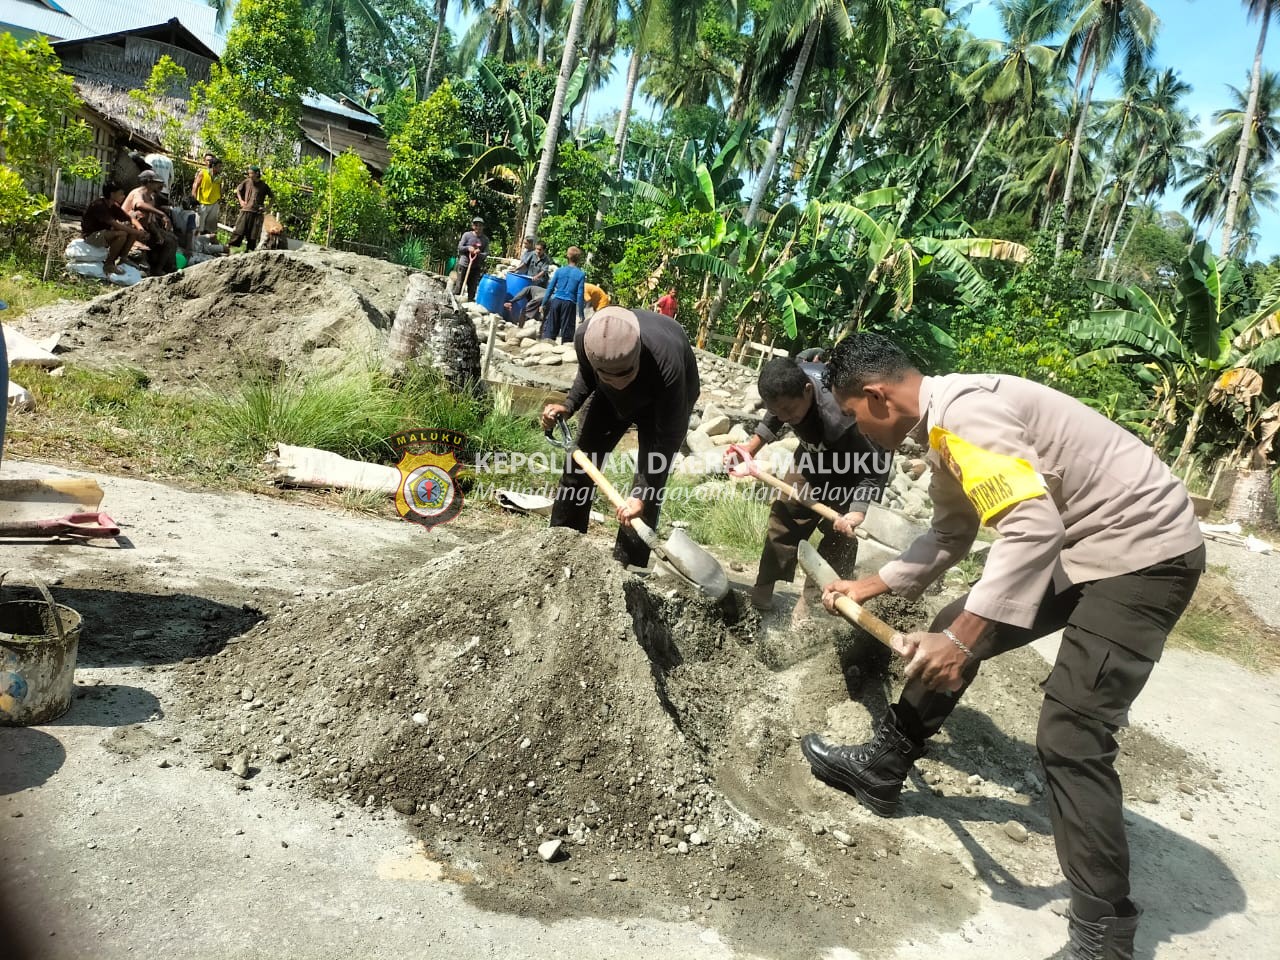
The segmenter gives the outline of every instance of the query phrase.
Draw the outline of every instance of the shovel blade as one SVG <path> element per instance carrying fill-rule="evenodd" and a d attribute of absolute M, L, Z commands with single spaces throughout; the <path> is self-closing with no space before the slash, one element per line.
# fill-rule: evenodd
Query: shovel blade
<path fill-rule="evenodd" d="M 707 551 L 695 542 L 681 529 L 675 529 L 658 551 L 660 556 L 680 573 L 713 599 L 720 600 L 728 594 L 729 588 L 727 576 L 719 562 Z"/>

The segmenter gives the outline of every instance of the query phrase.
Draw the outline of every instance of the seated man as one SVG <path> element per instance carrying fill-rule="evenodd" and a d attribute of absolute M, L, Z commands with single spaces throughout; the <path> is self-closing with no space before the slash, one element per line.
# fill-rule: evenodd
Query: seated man
<path fill-rule="evenodd" d="M 126 255 L 136 241 L 144 240 L 146 234 L 131 223 L 121 206 L 125 198 L 125 191 L 117 183 L 109 182 L 103 186 L 103 195 L 89 204 L 82 217 L 81 227 L 84 240 L 92 245 L 107 250 L 103 263 L 104 278 L 119 273 L 118 264 Z"/>
<path fill-rule="evenodd" d="M 129 193 L 122 206 L 122 210 L 131 220 L 135 228 L 145 232 L 149 249 L 148 262 L 152 275 L 160 275 L 174 272 L 177 268 L 175 256 L 178 248 L 178 239 L 172 230 L 172 223 L 167 213 L 156 204 L 163 180 L 151 170 L 144 170 L 139 176 L 140 185 Z"/>

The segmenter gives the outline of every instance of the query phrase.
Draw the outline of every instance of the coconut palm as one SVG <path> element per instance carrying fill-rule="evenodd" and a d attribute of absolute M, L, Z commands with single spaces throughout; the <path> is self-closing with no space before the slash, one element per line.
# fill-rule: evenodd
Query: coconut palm
<path fill-rule="evenodd" d="M 1261 19 L 1259 37 L 1252 69 L 1250 89 L 1242 121 L 1237 153 L 1228 192 L 1220 252 L 1225 257 L 1232 246 L 1240 197 L 1249 154 L 1254 147 L 1253 132 L 1262 79 L 1262 59 L 1267 37 L 1268 27 L 1272 18 L 1280 14 L 1280 0 L 1243 0 L 1249 17 Z"/>
<path fill-rule="evenodd" d="M 1089 78 L 1080 105 L 1063 192 L 1063 215 L 1055 243 L 1056 255 L 1060 255 L 1065 245 L 1066 224 L 1071 210 L 1084 141 L 1086 124 L 1090 119 L 1090 107 L 1097 79 L 1103 69 L 1121 55 L 1125 80 L 1133 80 L 1146 63 L 1159 25 L 1159 19 L 1143 0 L 1081 0 L 1078 14 L 1059 53 L 1063 61 L 1077 64 L 1075 83 L 1078 92 L 1087 72 Z"/>
<path fill-rule="evenodd" d="M 962 173 L 966 175 L 973 169 L 996 123 L 1016 114 L 1026 115 L 1035 109 L 1047 79 L 1058 69 L 1057 48 L 1043 42 L 1061 33 L 1069 6 L 1069 0 L 1004 0 L 997 7 L 1008 41 L 990 39 L 972 41 L 965 52 L 985 59 L 983 63 L 965 77 L 964 89 L 978 95 L 986 108 L 987 123 Z"/>
<path fill-rule="evenodd" d="M 544 133 L 541 158 L 529 203 L 528 215 L 522 234 L 526 236 L 535 235 L 543 215 L 562 122 L 564 117 L 569 85 L 575 71 L 578 57 L 578 43 L 586 10 L 586 0 L 574 0 L 564 46 L 559 74 L 551 108 Z"/>
<path fill-rule="evenodd" d="M 1173 136 L 1184 137 L 1188 120 L 1179 107 L 1179 101 L 1191 91 L 1191 87 L 1180 79 L 1174 70 L 1166 70 L 1157 76 L 1145 73 L 1142 83 L 1133 88 L 1139 91 L 1140 96 L 1132 111 L 1133 121 L 1132 133 L 1136 143 L 1136 156 L 1121 177 L 1122 188 L 1119 203 L 1110 234 L 1103 246 L 1103 250 L 1113 249 L 1119 234 L 1127 207 L 1144 169 L 1146 159 L 1153 144 Z M 1167 173 L 1160 171 L 1163 176 L 1161 190 L 1169 181 Z M 1163 143 L 1166 154 L 1172 150 L 1171 144 Z"/>

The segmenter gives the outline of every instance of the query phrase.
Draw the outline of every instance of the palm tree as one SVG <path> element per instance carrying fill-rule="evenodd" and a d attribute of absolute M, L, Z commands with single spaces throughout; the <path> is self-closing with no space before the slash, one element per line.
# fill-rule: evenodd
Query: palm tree
<path fill-rule="evenodd" d="M 1231 248 L 1236 222 L 1238 205 L 1246 168 L 1248 155 L 1253 147 L 1253 129 L 1259 97 L 1262 74 L 1262 60 L 1270 20 L 1280 13 L 1280 0 L 1243 0 L 1250 18 L 1260 18 L 1261 24 L 1252 70 L 1250 90 L 1241 127 L 1238 150 L 1228 192 L 1220 254 L 1225 257 Z"/>
<path fill-rule="evenodd" d="M 1058 69 L 1057 48 L 1043 43 L 1062 31 L 1070 0 L 1004 0 L 997 7 L 1008 41 L 990 39 L 972 41 L 967 51 L 986 60 L 964 79 L 965 88 L 974 92 L 981 91 L 982 102 L 987 106 L 987 124 L 963 171 L 962 176 L 972 171 L 996 123 L 1016 114 L 1026 116 L 1034 109 L 1043 91 L 1045 80 Z"/>
<path fill-rule="evenodd" d="M 653 0 L 623 0 L 626 10 L 623 31 L 626 45 L 630 51 L 625 88 L 614 138 L 615 151 L 613 165 L 620 176 L 623 172 L 628 128 L 632 106 L 643 63 L 655 39 L 657 3 Z"/>
<path fill-rule="evenodd" d="M 1178 105 L 1179 100 L 1191 92 L 1191 87 L 1180 79 L 1174 70 L 1165 70 L 1155 78 L 1149 90 L 1145 90 L 1140 107 L 1135 110 L 1135 133 L 1137 140 L 1136 157 L 1127 173 L 1122 177 L 1123 187 L 1118 208 L 1110 235 L 1103 247 L 1103 251 L 1114 248 L 1134 187 L 1142 173 L 1147 156 L 1154 142 L 1167 139 L 1172 135 L 1185 135 L 1186 123 Z M 1166 174 L 1165 185 L 1169 182 Z"/>
<path fill-rule="evenodd" d="M 543 214 L 560 131 L 564 115 L 569 84 L 576 67 L 578 41 L 586 9 L 586 0 L 574 0 L 562 56 L 561 65 L 550 113 L 547 120 L 540 163 L 530 198 L 528 217 L 521 236 L 536 235 Z"/>
<path fill-rule="evenodd" d="M 824 28 L 833 36 L 842 39 L 850 37 L 854 28 L 850 11 L 844 0 L 785 0 L 773 6 L 761 34 L 761 43 L 767 46 L 781 40 L 781 48 L 794 57 L 784 100 L 775 121 L 774 134 L 744 218 L 747 227 L 753 224 L 770 187 L 798 99 L 804 86 L 815 47 Z M 862 9 L 871 22 L 859 23 L 864 32 L 885 37 L 881 60 L 894 30 L 893 10 L 885 0 L 869 0 Z"/>
<path fill-rule="evenodd" d="M 436 12 L 437 20 L 424 79 L 423 86 L 424 91 L 428 92 L 433 89 L 431 84 L 438 53 L 439 40 L 446 27 L 446 21 L 449 4 L 449 0 L 436 0 Z"/>
<path fill-rule="evenodd" d="M 505 63 L 516 62 L 531 46 L 534 28 L 527 14 L 515 0 L 463 0 L 463 9 L 476 15 L 475 20 L 464 35 L 459 45 L 459 61 L 465 63 L 471 62 L 483 56 L 493 57 Z"/>
<path fill-rule="evenodd" d="M 1096 81 L 1103 68 L 1111 63 L 1118 54 L 1122 55 L 1125 80 L 1132 80 L 1146 63 L 1159 25 L 1159 19 L 1143 0 L 1081 0 L 1080 11 L 1059 53 L 1064 62 L 1077 62 L 1076 87 L 1078 92 L 1087 71 L 1089 76 L 1079 111 L 1063 193 L 1063 216 L 1056 239 L 1055 256 L 1060 256 L 1065 244 L 1067 219 L 1070 214 L 1083 143 Z"/>

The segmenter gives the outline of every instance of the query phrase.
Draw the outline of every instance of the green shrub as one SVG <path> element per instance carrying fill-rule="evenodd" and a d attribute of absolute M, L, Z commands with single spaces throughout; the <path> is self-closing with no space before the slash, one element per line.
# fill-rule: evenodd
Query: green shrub
<path fill-rule="evenodd" d="M 320 213 L 327 186 L 323 161 L 317 157 L 308 157 L 296 165 L 264 169 L 263 178 L 273 190 L 273 197 L 269 203 L 292 237 L 308 237 Z M 241 177 L 224 180 L 231 188 L 224 188 L 224 195 L 231 196 Z"/>
<path fill-rule="evenodd" d="M 381 185 L 374 181 L 363 161 L 353 152 L 348 151 L 335 159 L 311 230 L 310 241 L 330 245 L 351 242 L 367 246 L 387 247 L 391 224 Z"/>
<path fill-rule="evenodd" d="M 470 216 L 466 191 L 460 183 L 461 165 L 454 152 L 454 145 L 464 140 L 459 102 L 446 80 L 430 97 L 414 106 L 402 131 L 390 141 L 390 160 L 383 184 L 394 218 L 409 232 L 424 237 L 432 244 L 434 255 L 447 256 L 454 246 L 455 234 Z"/>
<path fill-rule="evenodd" d="M 6 166 L 0 164 L 0 232 L 11 245 L 19 234 L 27 232 L 49 208 L 49 201 L 45 196 L 29 194 L 21 176 Z"/>

